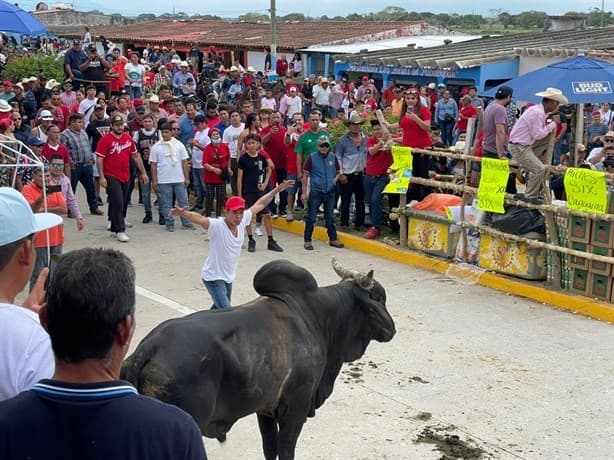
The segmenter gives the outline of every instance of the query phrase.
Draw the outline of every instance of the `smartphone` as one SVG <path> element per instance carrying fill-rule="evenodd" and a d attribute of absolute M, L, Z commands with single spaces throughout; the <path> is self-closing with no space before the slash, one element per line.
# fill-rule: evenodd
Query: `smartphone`
<path fill-rule="evenodd" d="M 46 187 L 46 193 L 49 194 L 59 192 L 61 192 L 61 185 L 52 185 Z"/>
<path fill-rule="evenodd" d="M 414 107 L 412 106 L 408 106 L 407 109 L 407 113 L 410 114 L 414 113 Z"/>

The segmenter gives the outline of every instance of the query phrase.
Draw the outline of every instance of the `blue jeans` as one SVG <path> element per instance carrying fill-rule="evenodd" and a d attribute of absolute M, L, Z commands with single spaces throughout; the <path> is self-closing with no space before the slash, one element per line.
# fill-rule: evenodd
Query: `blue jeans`
<path fill-rule="evenodd" d="M 36 256 L 34 267 L 30 280 L 30 284 L 29 289 L 32 290 L 40 274 L 45 267 L 49 267 L 51 271 L 55 266 L 57 262 L 55 261 L 53 256 L 60 256 L 62 252 L 63 245 L 59 245 L 55 246 L 51 246 L 50 248 L 51 262 L 47 256 L 47 247 L 35 248 Z"/>
<path fill-rule="evenodd" d="M 224 309 L 232 307 L 231 302 L 232 287 L 232 283 L 227 283 L 222 280 L 216 280 L 208 281 L 202 280 L 207 290 L 211 296 L 213 301 L 212 309 Z"/>
<path fill-rule="evenodd" d="M 93 168 L 91 164 L 77 164 L 74 169 L 71 170 L 71 185 L 73 192 L 76 192 L 76 188 L 79 182 L 84 186 L 86 192 L 87 200 L 90 211 L 92 211 L 98 208 L 98 204 L 96 198 L 94 184 Z"/>
<path fill-rule="evenodd" d="M 204 197 L 205 195 L 204 172 L 204 168 L 196 168 L 192 167 L 192 184 L 196 193 L 196 199 L 195 206 L 199 208 L 203 208 Z"/>
<path fill-rule="evenodd" d="M 132 100 L 136 98 L 141 98 L 142 96 L 142 87 L 138 87 L 127 85 L 126 84 L 126 89 Z"/>
<path fill-rule="evenodd" d="M 311 242 L 314 228 L 316 221 L 317 211 L 322 203 L 324 206 L 324 215 L 328 236 L 330 241 L 333 241 L 337 240 L 337 234 L 334 222 L 334 215 L 333 213 L 335 201 L 335 190 L 333 189 L 327 192 L 321 192 L 311 189 L 308 198 L 308 206 L 306 223 L 304 233 L 304 242 Z"/>
<path fill-rule="evenodd" d="M 440 128 L 442 141 L 446 146 L 451 146 L 453 141 L 453 135 L 452 137 L 453 128 L 455 124 L 455 120 L 453 119 L 451 120 L 439 119 L 438 122 Z"/>
<path fill-rule="evenodd" d="M 152 214 L 151 189 L 151 172 L 149 168 L 146 168 L 146 170 L 149 180 L 148 184 L 144 184 L 142 179 L 139 174 L 138 178 L 145 212 L 147 214 Z"/>
<path fill-rule="evenodd" d="M 165 218 L 167 227 L 174 227 L 174 218 L 169 214 L 173 203 L 173 192 L 177 202 L 177 206 L 181 208 L 188 206 L 188 201 L 187 190 L 183 182 L 176 183 L 158 184 L 159 200 L 161 213 Z M 189 226 L 189 221 L 181 216 L 181 222 L 184 227 Z"/>
<path fill-rule="evenodd" d="M 382 193 L 389 180 L 387 175 L 374 176 L 364 175 L 364 182 L 365 196 L 369 205 L 371 226 L 375 227 L 377 230 L 381 230 L 382 214 Z"/>

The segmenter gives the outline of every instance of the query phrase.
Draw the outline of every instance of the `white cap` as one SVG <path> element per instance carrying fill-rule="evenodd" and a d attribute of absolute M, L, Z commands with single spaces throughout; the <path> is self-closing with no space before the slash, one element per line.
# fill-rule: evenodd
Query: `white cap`
<path fill-rule="evenodd" d="M 42 120 L 53 120 L 53 116 L 51 112 L 48 110 L 42 110 L 40 113 L 39 118 Z"/>
<path fill-rule="evenodd" d="M 10 187 L 0 187 L 0 220 L 3 224 L 0 227 L 0 247 L 20 240 L 27 236 L 56 226 L 62 224 L 62 218 L 56 214 L 46 213 L 33 213 L 30 206 L 22 194 Z"/>

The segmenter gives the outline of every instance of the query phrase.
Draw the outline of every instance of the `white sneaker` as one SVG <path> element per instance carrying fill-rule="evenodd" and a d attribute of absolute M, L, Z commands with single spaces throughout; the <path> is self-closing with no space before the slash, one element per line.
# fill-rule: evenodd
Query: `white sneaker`
<path fill-rule="evenodd" d="M 117 232 L 117 240 L 121 242 L 128 242 L 130 239 L 127 234 L 123 232 L 119 232 L 118 234 Z"/>
<path fill-rule="evenodd" d="M 133 226 L 134 225 L 130 223 L 125 219 L 124 218 L 124 223 L 126 228 L 132 228 Z"/>
<path fill-rule="evenodd" d="M 107 231 L 110 231 L 111 229 L 111 222 L 109 221 L 107 221 L 106 228 Z"/>
<path fill-rule="evenodd" d="M 294 219 L 294 217 L 292 212 L 288 212 L 286 216 L 287 223 L 288 222 L 292 222 Z"/>
<path fill-rule="evenodd" d="M 259 237 L 263 236 L 263 231 L 262 233 L 261 226 L 259 225 L 257 225 L 255 230 L 254 233 L 255 235 Z"/>

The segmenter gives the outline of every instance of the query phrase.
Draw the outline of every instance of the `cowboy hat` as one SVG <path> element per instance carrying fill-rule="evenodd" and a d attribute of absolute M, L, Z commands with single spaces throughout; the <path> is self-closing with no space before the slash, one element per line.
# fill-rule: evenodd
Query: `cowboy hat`
<path fill-rule="evenodd" d="M 55 79 L 50 79 L 45 85 L 45 89 L 50 90 L 62 85 Z"/>
<path fill-rule="evenodd" d="M 549 87 L 544 91 L 536 93 L 535 95 L 541 97 L 557 101 L 563 104 L 568 104 L 568 99 L 564 95 L 560 89 L 554 88 Z"/>
<path fill-rule="evenodd" d="M 12 109 L 10 105 L 6 100 L 2 99 L 0 99 L 0 112 L 8 112 L 12 111 Z"/>
<path fill-rule="evenodd" d="M 347 119 L 342 122 L 347 125 L 354 124 L 362 124 L 366 121 L 365 120 L 359 113 L 353 112 L 348 119 Z"/>

